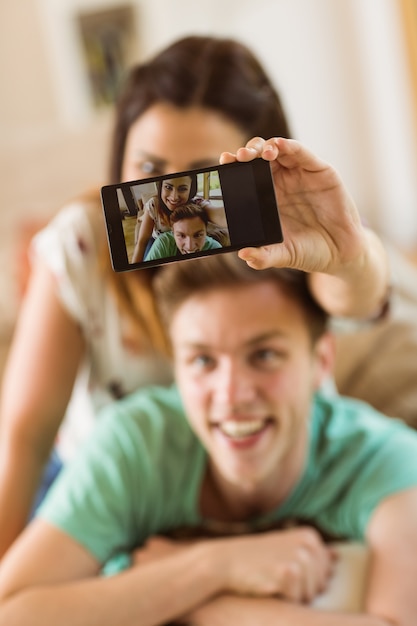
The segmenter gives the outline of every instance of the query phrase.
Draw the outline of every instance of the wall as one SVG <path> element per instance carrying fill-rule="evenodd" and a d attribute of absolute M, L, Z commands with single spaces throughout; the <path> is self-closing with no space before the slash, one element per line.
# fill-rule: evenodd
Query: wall
<path fill-rule="evenodd" d="M 380 233 L 405 248 L 417 246 L 417 198 L 415 113 L 409 81 L 400 13 L 400 0 L 236 0 L 151 0 L 132 0 L 138 10 L 139 39 L 136 54 L 140 59 L 156 51 L 180 35 L 198 32 L 234 36 L 248 43 L 263 61 L 281 92 L 290 118 L 293 134 L 338 168 L 352 192 L 362 213 Z M 17 305 L 13 267 L 10 258 L 23 221 L 30 217 L 48 218 L 64 202 L 86 188 L 105 181 L 111 117 L 107 111 L 97 116 L 89 113 L 81 83 L 77 81 L 77 56 L 71 32 L 71 16 L 77 8 L 115 4 L 120 0 L 21 0 L 0 4 L 0 74 L 2 85 L 0 104 L 1 230 L 0 261 L 4 269 L 0 276 L 0 325 L 6 335 L 13 326 Z"/>
<path fill-rule="evenodd" d="M 181 20 L 177 4 L 168 4 L 162 0 L 153 0 L 151 21 L 154 27 L 146 47 L 153 50 L 165 44 L 176 33 L 189 32 L 191 23 L 196 30 L 240 37 L 255 49 L 283 94 L 295 136 L 338 167 L 357 201 L 361 211 L 376 229 L 403 247 L 415 247 L 417 243 L 417 158 L 416 105 L 412 98 L 400 12 L 401 0 L 260 0 L 254 3 L 249 0 L 212 0 L 198 4 L 187 0 L 181 3 Z"/>

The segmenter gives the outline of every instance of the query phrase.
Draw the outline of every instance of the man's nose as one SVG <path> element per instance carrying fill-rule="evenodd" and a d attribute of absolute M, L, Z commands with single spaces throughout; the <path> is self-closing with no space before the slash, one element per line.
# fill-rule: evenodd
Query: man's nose
<path fill-rule="evenodd" d="M 216 383 L 217 390 L 216 395 L 218 402 L 230 407 L 236 407 L 243 406 L 253 400 L 256 394 L 253 376 L 250 372 L 246 364 L 240 363 L 230 360 L 223 362 L 218 371 L 218 377 Z"/>

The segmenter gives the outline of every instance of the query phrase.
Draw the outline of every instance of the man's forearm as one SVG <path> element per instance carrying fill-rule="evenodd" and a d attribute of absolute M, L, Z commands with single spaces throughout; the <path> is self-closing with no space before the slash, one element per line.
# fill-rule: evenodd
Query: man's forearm
<path fill-rule="evenodd" d="M 38 585 L 18 591 L 8 598 L 4 598 L 0 605 L 0 626 L 25 626 L 29 623 L 34 626 L 86 626 L 97 624 L 101 626 L 152 626 L 166 623 L 188 612 L 218 592 L 218 576 L 206 555 L 204 546 L 197 546 L 147 565 L 134 567 L 119 575 L 107 578 L 90 578 L 73 582 L 57 583 L 48 586 Z"/>
<path fill-rule="evenodd" d="M 392 626 L 391 622 L 387 621 L 378 617 L 365 614 L 330 612 L 313 609 L 307 606 L 287 602 L 282 600 L 269 598 L 249 598 L 227 595 L 222 595 L 202 606 L 187 616 L 181 624 L 186 624 L 190 626 L 230 626 L 230 624 L 239 624 L 239 626 L 253 626 L 253 624 L 262 624 L 262 626 L 319 626 Z"/>

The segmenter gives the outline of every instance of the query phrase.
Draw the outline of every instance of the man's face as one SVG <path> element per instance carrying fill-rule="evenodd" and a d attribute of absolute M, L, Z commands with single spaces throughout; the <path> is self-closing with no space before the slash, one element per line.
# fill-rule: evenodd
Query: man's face
<path fill-rule="evenodd" d="M 304 460 L 307 438 L 307 427 L 313 393 L 329 370 L 331 362 L 329 337 L 324 336 L 313 348 L 302 310 L 297 303 L 290 299 L 271 281 L 263 281 L 256 284 L 211 290 L 191 297 L 179 307 L 172 318 L 170 331 L 173 344 L 176 375 L 185 408 L 191 425 L 207 449 L 216 472 L 230 483 L 252 489 L 267 485 L 280 478 L 296 457 Z"/>
<path fill-rule="evenodd" d="M 183 219 L 176 222 L 172 225 L 172 230 L 177 247 L 182 254 L 188 254 L 202 250 L 206 239 L 206 225 L 200 217 L 192 217 L 194 218 Z"/>

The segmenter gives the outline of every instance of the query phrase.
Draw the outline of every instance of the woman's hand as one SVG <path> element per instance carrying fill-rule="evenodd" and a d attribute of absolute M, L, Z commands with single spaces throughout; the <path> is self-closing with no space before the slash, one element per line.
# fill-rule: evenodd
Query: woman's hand
<path fill-rule="evenodd" d="M 306 271 L 330 272 L 341 264 L 349 262 L 361 254 L 363 246 L 363 229 L 357 209 L 336 171 L 329 165 L 314 155 L 297 141 L 280 138 L 274 138 L 267 140 L 258 137 L 252 139 L 234 155 L 230 153 L 222 153 L 221 162 L 248 161 L 260 157 L 270 162 L 284 236 L 284 243 L 256 248 L 249 248 L 241 251 L 240 256 L 257 269 L 268 267 L 290 267 Z"/>
<path fill-rule="evenodd" d="M 312 286 L 314 294 L 320 302 L 332 315 L 370 316 L 383 304 L 388 288 L 387 255 L 378 237 L 371 231 L 363 226 L 356 206 L 336 170 L 296 141 L 282 138 L 263 139 L 256 136 L 234 154 L 226 152 L 221 155 L 220 162 L 249 161 L 260 157 L 270 162 L 272 175 L 281 219 L 284 242 L 257 248 L 244 248 L 238 254 L 254 269 L 263 269 L 269 267 L 287 267 L 327 275 L 324 279 L 320 276 L 314 277 Z"/>

